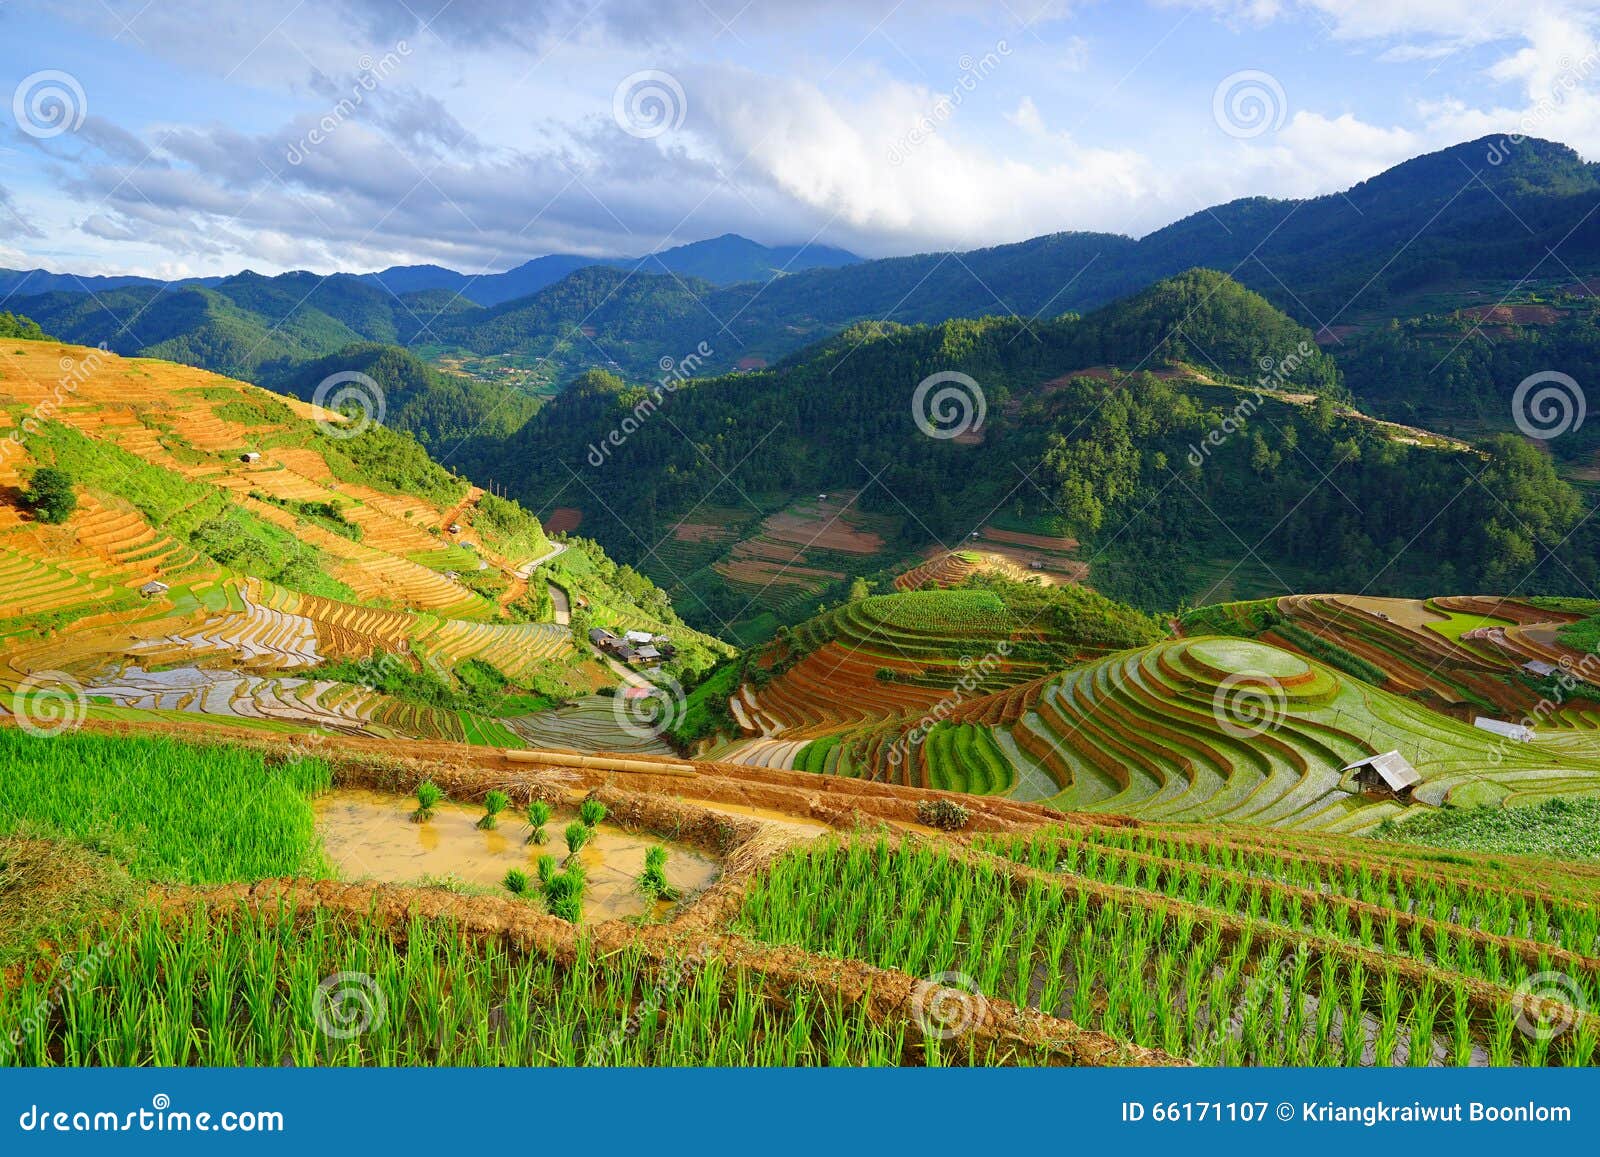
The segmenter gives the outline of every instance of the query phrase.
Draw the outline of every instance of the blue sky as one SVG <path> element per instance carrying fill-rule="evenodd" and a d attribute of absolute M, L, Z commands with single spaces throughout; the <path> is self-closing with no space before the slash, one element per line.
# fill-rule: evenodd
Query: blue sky
<path fill-rule="evenodd" d="M 1600 157 L 1600 0 L 1162 0 L 1152 3 L 1061 0 L 813 0 L 546 0 L 205 0 L 7 0 L 0 16 L 0 265 L 168 276 L 304 268 L 323 272 L 430 261 L 472 271 L 505 268 L 546 251 L 633 254 L 733 230 L 772 244 L 820 240 L 873 256 L 1000 243 L 1063 229 L 1143 234 L 1207 205 L 1246 195 L 1300 196 L 1342 189 L 1408 156 L 1493 132 L 1529 131 Z"/>

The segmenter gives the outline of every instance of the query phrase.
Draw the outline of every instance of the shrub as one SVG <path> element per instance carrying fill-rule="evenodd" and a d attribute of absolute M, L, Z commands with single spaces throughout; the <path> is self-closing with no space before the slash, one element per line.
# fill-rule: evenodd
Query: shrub
<path fill-rule="evenodd" d="M 579 818 L 583 825 L 592 829 L 606 817 L 607 810 L 604 804 L 598 799 L 586 798 L 579 806 L 578 812 Z"/>
<path fill-rule="evenodd" d="M 485 805 L 486 813 L 477 823 L 478 828 L 484 830 L 494 830 L 497 826 L 497 816 L 510 803 L 509 798 L 504 792 L 497 790 L 490 790 L 485 797 Z"/>
<path fill-rule="evenodd" d="M 35 471 L 23 496 L 25 502 L 42 523 L 57 524 L 65 522 L 76 509 L 78 504 L 72 477 L 65 471 L 55 467 L 45 466 Z"/>
<path fill-rule="evenodd" d="M 425 822 L 433 817 L 435 807 L 443 798 L 444 794 L 442 790 L 430 780 L 426 780 L 417 786 L 416 793 L 419 806 L 411 815 L 411 819 L 415 822 Z"/>
<path fill-rule="evenodd" d="M 933 800 L 926 800 L 918 802 L 916 812 L 918 820 L 928 826 L 945 831 L 959 831 L 966 827 L 972 815 L 969 809 L 949 799 L 940 798 Z"/>

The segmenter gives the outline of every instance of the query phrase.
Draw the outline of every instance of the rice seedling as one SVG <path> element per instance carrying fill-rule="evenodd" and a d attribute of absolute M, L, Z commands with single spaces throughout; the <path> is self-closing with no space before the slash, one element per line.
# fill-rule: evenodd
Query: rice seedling
<path fill-rule="evenodd" d="M 529 890 L 529 878 L 526 872 L 517 868 L 509 868 L 502 881 L 504 887 L 515 895 L 523 895 Z"/>
<path fill-rule="evenodd" d="M 555 857 L 546 854 L 539 856 L 536 862 L 536 874 L 541 886 L 546 886 L 558 871 L 558 865 Z"/>
<path fill-rule="evenodd" d="M 564 838 L 570 857 L 576 856 L 589 841 L 592 834 L 592 829 L 580 821 L 573 821 L 564 830 Z"/>
<path fill-rule="evenodd" d="M 502 791 L 491 789 L 485 795 L 485 815 L 479 819 L 476 825 L 480 830 L 493 830 L 497 828 L 497 817 L 509 804 L 509 797 Z"/>
<path fill-rule="evenodd" d="M 136 878 L 185 883 L 218 883 L 278 876 L 326 874 L 309 798 L 330 788 L 332 772 L 326 762 L 312 758 L 270 765 L 264 753 L 243 748 L 78 732 L 42 737 L 9 726 L 0 730 L 0 836 L 24 830 L 28 836 L 88 843 L 120 860 Z"/>
<path fill-rule="evenodd" d="M 606 817 L 607 809 L 602 801 L 592 798 L 586 798 L 579 804 L 578 813 L 580 822 L 591 830 Z"/>
<path fill-rule="evenodd" d="M 666 878 L 665 869 L 668 857 L 668 850 L 662 845 L 654 845 L 646 850 L 644 865 L 637 882 L 638 889 L 647 895 L 660 900 L 676 900 L 676 894 Z"/>
<path fill-rule="evenodd" d="M 581 922 L 581 903 L 586 884 L 582 871 L 567 870 L 553 875 L 543 886 L 546 908 L 551 914 L 575 924 Z"/>
<path fill-rule="evenodd" d="M 527 842 L 533 844 L 542 845 L 546 843 L 548 838 L 545 827 L 552 815 L 551 806 L 546 801 L 535 798 L 528 803 L 528 819 L 531 829 Z"/>
<path fill-rule="evenodd" d="M 583 939 L 568 962 L 495 942 L 469 942 L 450 924 L 415 918 L 392 929 L 376 922 L 347 920 L 319 910 L 206 913 L 163 920 L 151 909 L 126 914 L 111 940 L 114 947 L 90 980 L 62 989 L 58 1003 L 47 1002 L 50 981 L 28 976 L 17 988 L 0 993 L 0 1015 L 13 1024 L 43 1000 L 52 1010 L 34 1031 L 0 1036 L 0 1065 L 145 1066 L 163 1063 L 215 1066 L 535 1066 L 558 1065 L 679 1066 L 893 1065 L 907 1063 L 1030 1063 L 1044 1058 L 964 1048 L 930 1056 L 911 1051 L 905 1022 L 875 1020 L 869 1008 L 786 987 L 769 1000 L 764 979 L 709 958 L 696 970 L 649 958 L 636 946 L 600 955 Z M 346 1039 L 330 1036 L 324 977 L 355 972 L 363 978 L 338 992 L 357 1032 Z M 656 1015 L 635 1018 L 633 1012 L 648 998 Z M 87 953 L 95 943 L 86 936 L 78 948 Z"/>
<path fill-rule="evenodd" d="M 425 780 L 418 785 L 416 792 L 419 806 L 411 814 L 410 818 L 415 822 L 425 822 L 434 816 L 436 807 L 444 797 L 444 791 L 430 780 Z"/>

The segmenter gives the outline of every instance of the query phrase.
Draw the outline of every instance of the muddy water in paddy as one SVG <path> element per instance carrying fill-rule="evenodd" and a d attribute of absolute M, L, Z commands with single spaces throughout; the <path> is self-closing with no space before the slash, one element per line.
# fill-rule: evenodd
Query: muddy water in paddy
<path fill-rule="evenodd" d="M 483 808 L 445 802 L 436 808 L 434 818 L 421 824 L 409 820 L 416 800 L 367 791 L 338 790 L 315 801 L 316 825 L 329 859 L 343 879 L 414 883 L 451 877 L 467 884 L 492 887 L 509 896 L 500 885 L 509 868 L 522 868 L 530 877 L 530 891 L 537 891 L 536 862 L 541 853 L 554 855 L 560 863 L 567 855 L 562 833 L 576 813 L 559 810 L 545 827 L 550 842 L 543 845 L 525 843 L 530 830 L 525 814 L 502 811 L 495 831 L 477 829 Z M 709 886 L 719 874 L 719 864 L 692 849 L 601 823 L 579 856 L 588 875 L 583 900 L 583 916 L 586 923 L 646 914 L 660 918 L 671 911 L 672 904 L 652 902 L 638 892 L 636 882 L 648 847 L 660 842 L 669 849 L 666 878 L 684 899 Z"/>

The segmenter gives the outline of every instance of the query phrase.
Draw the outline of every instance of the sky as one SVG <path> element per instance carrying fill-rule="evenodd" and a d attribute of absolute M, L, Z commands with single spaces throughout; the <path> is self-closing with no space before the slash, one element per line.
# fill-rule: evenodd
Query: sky
<path fill-rule="evenodd" d="M 1416 154 L 1497 132 L 1549 137 L 1600 159 L 1600 0 L 517 0 L 0 0 L 0 266 L 164 277 L 309 269 L 320 273 L 432 262 L 471 273 L 503 270 L 539 254 L 635 255 L 732 231 L 768 244 L 830 243 L 870 256 L 981 247 L 1064 230 L 1101 230 L 1141 236 L 1207 206 L 1244 196 L 1298 197 L 1338 191 Z"/>

